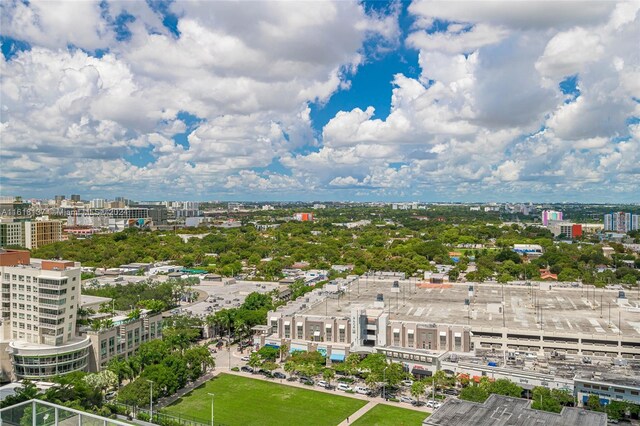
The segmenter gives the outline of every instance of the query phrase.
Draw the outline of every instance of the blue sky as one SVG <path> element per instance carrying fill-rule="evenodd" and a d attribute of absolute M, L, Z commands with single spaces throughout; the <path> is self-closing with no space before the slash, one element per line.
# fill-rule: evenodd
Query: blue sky
<path fill-rule="evenodd" d="M 640 173 L 640 61 L 634 41 L 640 37 L 637 2 L 557 2 L 540 9 L 534 2 L 303 2 L 256 2 L 251 4 L 226 2 L 2 2 L 0 41 L 2 52 L 0 154 L 2 161 L 0 196 L 51 197 L 56 194 L 81 193 L 85 199 L 124 196 L 136 199 L 518 201 L 638 202 Z"/>

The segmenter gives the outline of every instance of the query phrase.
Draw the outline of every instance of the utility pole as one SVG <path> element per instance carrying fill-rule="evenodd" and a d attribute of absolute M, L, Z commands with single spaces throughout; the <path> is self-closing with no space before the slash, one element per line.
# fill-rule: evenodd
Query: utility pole
<path fill-rule="evenodd" d="M 211 426 L 214 426 L 214 396 L 216 396 L 212 393 L 208 393 L 209 396 L 211 396 Z"/>
<path fill-rule="evenodd" d="M 150 422 L 154 423 L 153 422 L 153 384 L 154 382 L 150 380 L 148 380 L 146 381 L 150 383 Z"/>

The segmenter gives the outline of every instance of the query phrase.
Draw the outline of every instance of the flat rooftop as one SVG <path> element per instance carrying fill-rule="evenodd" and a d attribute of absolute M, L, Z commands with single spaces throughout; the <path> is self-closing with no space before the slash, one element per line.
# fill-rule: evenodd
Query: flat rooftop
<path fill-rule="evenodd" d="M 450 399 L 430 416 L 424 420 L 423 425 L 427 426 L 444 425 L 469 426 L 507 426 L 511 425 L 526 426 L 538 426 L 542 424 L 546 426 L 607 426 L 607 414 L 575 408 L 563 408 L 560 414 L 530 409 L 531 401 L 519 398 L 514 398 L 493 394 L 483 403 L 478 403 L 455 399 Z"/>
<path fill-rule="evenodd" d="M 384 295 L 385 311 L 389 312 L 391 320 L 422 322 L 440 324 L 467 325 L 473 328 L 495 328 L 498 332 L 503 326 L 503 314 L 497 312 L 504 299 L 504 325 L 511 330 L 555 332 L 561 334 L 586 334 L 595 337 L 616 337 L 620 332 L 625 338 L 640 339 L 640 299 L 637 291 L 626 291 L 626 300 L 618 306 L 618 291 L 602 289 L 588 289 L 565 287 L 554 287 L 550 290 L 541 290 L 537 281 L 530 286 L 520 285 L 505 285 L 486 283 L 474 285 L 474 298 L 469 296 L 469 284 L 422 284 L 416 281 L 399 281 L 400 292 L 392 293 L 393 281 L 361 278 L 350 284 L 345 294 L 338 298 L 334 296 L 317 303 L 310 303 L 299 312 L 309 315 L 349 316 L 351 308 L 356 304 L 372 309 L 378 293 Z M 469 306 L 465 305 L 465 299 L 471 299 Z M 538 321 L 542 311 L 542 324 Z"/>

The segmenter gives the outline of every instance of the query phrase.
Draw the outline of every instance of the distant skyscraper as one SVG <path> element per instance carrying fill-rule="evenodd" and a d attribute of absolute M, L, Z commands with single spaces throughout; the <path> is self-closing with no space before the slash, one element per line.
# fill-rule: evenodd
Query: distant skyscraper
<path fill-rule="evenodd" d="M 640 215 L 636 215 L 631 213 L 619 212 L 612 212 L 612 213 L 604 215 L 604 230 L 622 233 L 626 233 L 631 231 L 640 229 Z"/>
<path fill-rule="evenodd" d="M 542 215 L 542 222 L 545 227 L 549 224 L 549 221 L 562 221 L 563 217 L 563 212 L 559 211 L 545 210 L 543 210 Z"/>
<path fill-rule="evenodd" d="M 81 198 L 79 194 L 72 194 L 70 198 L 72 202 L 80 202 L 81 200 Z"/>

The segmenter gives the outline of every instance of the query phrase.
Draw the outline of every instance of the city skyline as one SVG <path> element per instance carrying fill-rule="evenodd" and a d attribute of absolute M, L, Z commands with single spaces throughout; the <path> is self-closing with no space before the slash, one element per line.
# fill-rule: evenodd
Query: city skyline
<path fill-rule="evenodd" d="M 370 2 L 255 2 L 250 9 L 241 3 L 123 2 L 4 2 L 1 7 L 1 108 L 0 143 L 2 196 L 21 195 L 25 198 L 52 198 L 56 194 L 82 194 L 86 199 L 124 196 L 132 199 L 327 201 L 497 201 L 637 203 L 640 172 L 640 59 L 637 50 L 640 28 L 638 2 Z"/>

